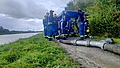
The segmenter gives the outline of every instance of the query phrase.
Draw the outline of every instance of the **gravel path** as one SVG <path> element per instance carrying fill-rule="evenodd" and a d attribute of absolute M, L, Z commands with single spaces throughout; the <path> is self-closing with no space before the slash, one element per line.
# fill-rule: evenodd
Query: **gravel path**
<path fill-rule="evenodd" d="M 61 47 L 67 51 L 68 55 L 76 61 L 77 61 L 81 64 L 86 68 L 120 68 L 120 55 L 117 55 L 113 53 L 106 51 L 104 51 L 99 48 L 91 47 L 79 46 L 69 45 L 58 42 L 58 43 Z M 68 38 L 71 39 L 77 39 L 75 38 Z"/>

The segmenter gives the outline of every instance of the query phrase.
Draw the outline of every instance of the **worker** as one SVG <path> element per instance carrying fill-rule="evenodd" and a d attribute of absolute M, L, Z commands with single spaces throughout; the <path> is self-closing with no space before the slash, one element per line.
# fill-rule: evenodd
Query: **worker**
<path fill-rule="evenodd" d="M 58 32 L 60 37 L 62 31 L 61 28 L 61 22 L 63 21 L 58 21 Z"/>
<path fill-rule="evenodd" d="M 69 34 L 68 32 L 69 35 L 67 36 L 72 36 L 74 33 L 74 22 L 70 19 L 68 23 L 68 30 Z"/>
<path fill-rule="evenodd" d="M 79 34 L 79 28 L 77 20 L 77 16 L 74 21 L 74 24 L 76 28 L 76 34 Z"/>
<path fill-rule="evenodd" d="M 47 38 L 47 22 L 46 15 L 45 15 L 43 20 L 44 32 L 44 37 Z"/>
<path fill-rule="evenodd" d="M 88 25 L 88 21 L 87 16 L 89 15 L 85 14 L 84 17 L 84 39 L 88 38 L 89 29 Z"/>
<path fill-rule="evenodd" d="M 53 19 L 53 34 L 55 39 L 59 39 L 58 26 L 58 18 L 56 14 L 54 14 Z"/>
<path fill-rule="evenodd" d="M 68 20 L 67 20 L 65 15 L 64 15 L 62 20 L 61 21 L 61 32 L 62 36 L 67 37 L 68 29 Z"/>
<path fill-rule="evenodd" d="M 84 21 L 83 23 L 84 19 L 84 16 L 83 18 L 84 12 L 81 12 L 83 11 L 79 9 L 78 12 L 78 17 L 79 29 L 80 36 L 80 40 L 83 40 L 84 38 Z"/>
<path fill-rule="evenodd" d="M 47 26 L 48 30 L 48 40 L 51 41 L 52 40 L 53 30 L 53 12 L 55 11 L 50 10 L 50 14 L 48 18 L 48 28 Z"/>
<path fill-rule="evenodd" d="M 66 16 L 66 11 L 63 11 L 62 13 L 62 17 Z"/>
<path fill-rule="evenodd" d="M 47 11 L 46 16 L 46 29 L 45 30 L 46 38 L 48 38 L 48 23 L 49 17 L 49 13 Z"/>

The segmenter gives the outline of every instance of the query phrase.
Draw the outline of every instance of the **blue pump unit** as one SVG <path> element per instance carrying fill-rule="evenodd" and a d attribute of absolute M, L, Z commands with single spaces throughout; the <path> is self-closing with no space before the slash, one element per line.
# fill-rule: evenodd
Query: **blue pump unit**
<path fill-rule="evenodd" d="M 77 28 L 77 30 L 79 30 L 79 27 L 78 27 L 76 22 L 78 18 L 79 21 L 79 17 L 81 19 L 79 16 L 79 12 L 78 11 L 68 10 L 62 11 L 58 16 L 57 14 L 57 18 L 54 18 L 53 13 L 55 12 L 52 10 L 51 9 L 49 13 L 50 15 L 46 17 L 47 23 L 47 28 L 46 26 L 47 30 L 45 30 L 47 34 L 47 37 L 50 38 L 54 36 L 55 37 L 59 36 L 58 35 L 57 31 L 58 33 L 58 30 L 59 30 L 63 31 L 63 33 L 61 31 L 61 34 L 64 34 L 64 36 L 66 34 L 66 30 L 69 31 L 67 33 L 68 35 L 72 33 L 78 34 L 77 33 L 79 32 L 77 31 L 74 31 L 74 24 Z M 66 27 L 63 28 L 66 28 L 65 30 L 65 34 L 64 33 L 64 30 L 64 29 L 61 28 L 63 27 L 59 28 L 58 28 L 58 24 L 59 20 L 61 22 L 63 22 L 64 18 L 65 15 L 65 19 L 68 23 L 68 27 L 64 26 Z M 76 19 L 73 21 L 70 19 L 72 18 Z M 62 24 L 64 23 L 60 24 L 60 26 L 64 25 Z M 82 13 L 84 13 L 83 11 Z M 76 33 L 74 32 L 78 32 Z M 64 20 L 64 22 L 65 22 L 65 21 Z M 60 34 L 59 33 L 59 35 L 60 35 Z"/>
<path fill-rule="evenodd" d="M 78 11 L 69 10 L 65 10 L 67 11 L 64 11 L 58 15 L 58 19 L 61 20 L 65 14 L 66 17 L 68 21 L 69 20 L 71 19 L 69 18 L 77 18 L 78 16 Z"/>

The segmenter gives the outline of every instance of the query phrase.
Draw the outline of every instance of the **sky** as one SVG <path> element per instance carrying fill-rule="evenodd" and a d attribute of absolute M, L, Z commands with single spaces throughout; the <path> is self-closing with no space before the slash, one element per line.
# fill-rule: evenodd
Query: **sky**
<path fill-rule="evenodd" d="M 64 9 L 65 6 L 66 8 L 66 4 L 71 0 L 0 0 L 0 26 L 3 26 L 3 28 L 11 30 L 26 31 L 30 30 L 35 31 L 42 31 L 43 29 L 42 19 L 43 19 L 45 13 L 50 11 L 51 9 L 54 10 L 54 13 L 58 14 L 62 12 Z"/>

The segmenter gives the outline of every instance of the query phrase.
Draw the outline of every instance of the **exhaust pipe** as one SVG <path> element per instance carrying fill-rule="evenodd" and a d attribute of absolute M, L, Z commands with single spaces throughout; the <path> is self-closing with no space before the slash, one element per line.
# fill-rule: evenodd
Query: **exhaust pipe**
<path fill-rule="evenodd" d="M 105 42 L 101 42 L 89 40 L 58 40 L 62 43 L 73 45 L 82 46 L 88 46 L 86 47 L 90 46 L 94 47 L 98 47 L 104 50 L 105 50 L 118 54 L 120 54 L 120 46 L 112 44 L 108 44 Z"/>

